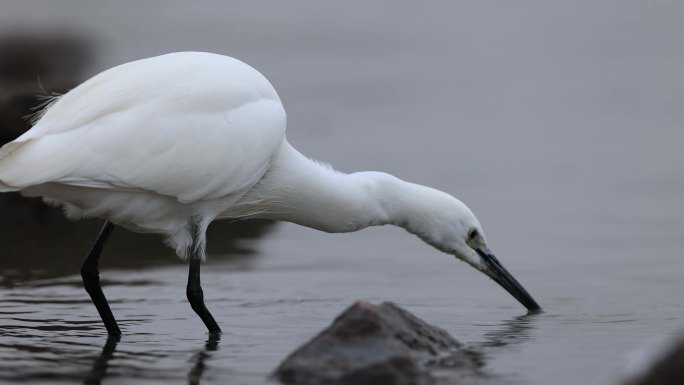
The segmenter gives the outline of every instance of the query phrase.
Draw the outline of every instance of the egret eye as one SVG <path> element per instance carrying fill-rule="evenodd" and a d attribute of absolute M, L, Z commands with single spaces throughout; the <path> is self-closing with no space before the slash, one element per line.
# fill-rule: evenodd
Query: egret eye
<path fill-rule="evenodd" d="M 469 240 L 473 240 L 477 237 L 479 233 L 478 233 L 477 229 L 471 229 L 468 234 L 468 238 Z"/>

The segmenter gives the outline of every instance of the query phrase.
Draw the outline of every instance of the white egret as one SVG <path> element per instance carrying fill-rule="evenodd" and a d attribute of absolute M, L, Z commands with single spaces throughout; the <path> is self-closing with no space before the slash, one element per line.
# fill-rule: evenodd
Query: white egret
<path fill-rule="evenodd" d="M 205 258 L 205 230 L 214 219 L 264 218 L 287 221 L 328 232 L 350 232 L 373 226 L 389 224 L 403 227 L 437 249 L 453 255 L 495 280 L 532 312 L 541 309 L 534 300 L 502 266 L 487 247 L 484 234 L 476 217 L 461 201 L 444 192 L 407 182 L 381 172 L 342 173 L 302 155 L 286 140 L 286 114 L 277 93 L 267 79 L 256 70 L 234 58 L 209 53 L 183 52 L 149 58 L 120 65 L 98 74 L 47 105 L 31 129 L 0 149 L 0 192 L 18 191 L 27 196 L 39 196 L 52 205 L 61 205 L 69 218 L 96 217 L 107 221 L 81 268 L 84 284 L 110 334 L 121 334 L 99 284 L 98 258 L 114 224 L 133 231 L 163 234 L 181 258 L 189 258 L 188 301 L 212 334 L 221 330 L 204 304 L 199 265 Z"/>

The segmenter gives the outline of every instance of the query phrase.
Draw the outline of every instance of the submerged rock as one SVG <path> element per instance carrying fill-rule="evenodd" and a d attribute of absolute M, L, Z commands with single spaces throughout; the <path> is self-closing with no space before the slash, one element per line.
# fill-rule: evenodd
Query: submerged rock
<path fill-rule="evenodd" d="M 462 345 L 442 329 L 428 324 L 391 302 L 387 302 L 377 305 L 361 301 L 353 305 L 336 318 L 332 325 L 287 357 L 275 371 L 274 376 L 284 384 L 310 385 L 316 384 L 335 385 L 349 384 L 360 385 L 421 385 L 434 383 L 434 379 L 428 370 L 428 366 L 437 365 L 442 362 L 452 368 L 459 367 L 471 372 L 479 366 L 471 354 L 463 349 Z"/>

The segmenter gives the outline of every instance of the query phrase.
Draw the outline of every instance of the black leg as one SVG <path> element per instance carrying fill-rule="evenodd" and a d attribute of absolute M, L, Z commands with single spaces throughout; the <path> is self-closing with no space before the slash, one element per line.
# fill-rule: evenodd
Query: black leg
<path fill-rule="evenodd" d="M 84 261 L 81 268 L 81 273 L 85 288 L 97 309 L 107 330 L 110 335 L 121 335 L 121 332 L 113 315 L 106 299 L 100 285 L 99 272 L 98 266 L 101 253 L 106 242 L 114 227 L 111 222 L 106 221 L 90 251 Z"/>
<path fill-rule="evenodd" d="M 211 314 L 204 304 L 203 291 L 201 287 L 200 277 L 201 257 L 199 253 L 204 251 L 193 248 L 188 259 L 190 259 L 188 280 L 186 294 L 192 308 L 200 317 L 205 324 L 209 332 L 213 334 L 220 334 L 221 330 Z"/>

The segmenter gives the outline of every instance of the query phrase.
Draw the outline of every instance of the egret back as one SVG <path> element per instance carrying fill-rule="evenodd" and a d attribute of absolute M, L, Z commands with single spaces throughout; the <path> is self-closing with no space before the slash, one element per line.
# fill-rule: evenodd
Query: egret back
<path fill-rule="evenodd" d="M 66 205 L 74 214 L 117 219 L 136 231 L 169 232 L 169 229 L 153 228 L 164 221 L 187 221 L 194 216 L 214 217 L 257 183 L 269 167 L 285 136 L 286 118 L 282 104 L 270 83 L 256 70 L 233 58 L 209 53 L 185 52 L 165 55 L 123 64 L 94 76 L 51 104 L 33 128 L 0 150 L 0 191 L 20 191 L 26 195 L 41 196 L 52 202 Z M 133 199 L 160 212 L 155 216 L 147 210 L 137 210 L 129 204 Z"/>

